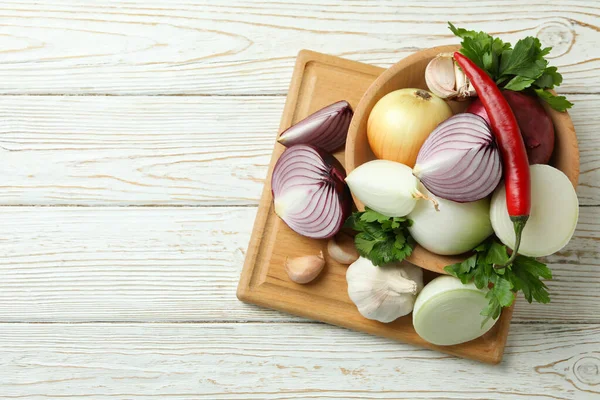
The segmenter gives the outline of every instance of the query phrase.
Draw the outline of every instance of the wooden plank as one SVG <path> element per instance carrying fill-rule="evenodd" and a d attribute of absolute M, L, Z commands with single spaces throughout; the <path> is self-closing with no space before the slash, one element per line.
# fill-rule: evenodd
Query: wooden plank
<path fill-rule="evenodd" d="M 284 104 L 284 98 L 267 96 L 209 97 L 156 97 L 122 96 L 116 97 L 0 96 L 0 170 L 2 177 L 0 188 L 0 204 L 13 205 L 254 205 L 258 203 Z M 578 193 L 582 205 L 600 205 L 600 140 L 597 133 L 600 117 L 596 110 L 600 107 L 600 95 L 570 95 L 575 104 L 571 113 L 580 141 L 581 171 Z"/>
<path fill-rule="evenodd" d="M 397 2 L 363 0 L 350 2 L 298 0 L 292 3 L 277 1 L 207 1 L 133 0 L 125 2 L 94 0 L 83 2 L 2 0 L 0 4 L 0 46 L 3 50 L 0 66 L 0 94 L 285 94 L 295 57 L 299 50 L 308 46 L 314 50 L 386 67 L 419 49 L 457 43 L 445 25 L 448 20 L 469 28 L 488 31 L 513 42 L 527 35 L 539 36 L 544 45 L 554 46 L 551 60 L 565 76 L 562 92 L 592 93 L 600 91 L 600 76 L 594 72 L 600 67 L 600 59 L 594 57 L 600 37 L 600 8 L 597 2 L 552 0 L 530 3 L 514 0 L 502 2 L 463 1 L 448 7 L 446 3 L 425 4 L 416 0 Z M 503 24 L 496 23 L 500 14 Z"/>
<path fill-rule="evenodd" d="M 257 204 L 274 144 L 284 100 L 279 97 L 112 97 L 0 96 L 0 169 L 2 176 L 0 203 L 7 205 L 39 205 L 62 204 L 91 205 L 155 205 L 159 204 L 196 205 Z"/>
<path fill-rule="evenodd" d="M 450 399 L 592 399 L 600 396 L 598 369 L 600 365 L 600 326 L 552 324 L 512 325 L 504 362 L 496 367 L 443 355 L 439 353 L 325 325 L 296 323 L 284 324 L 88 324 L 80 325 L 0 324 L 0 359 L 2 363 L 1 389 L 3 398 L 51 399 L 132 399 L 151 398 L 172 399 L 299 399 L 316 398 L 339 399 L 419 399 L 423 398 Z"/>
<path fill-rule="evenodd" d="M 0 322 L 169 321 L 301 321 L 295 317 L 242 303 L 236 299 L 235 292 L 256 212 L 255 207 L 141 207 L 94 208 L 82 207 L 0 207 Z M 574 238 L 566 249 L 548 259 L 556 279 L 548 283 L 553 301 L 547 305 L 528 304 L 520 297 L 515 308 L 514 322 L 543 322 L 600 323 L 600 294 L 597 289 L 600 284 L 600 271 L 598 257 L 600 242 L 600 207 L 583 207 L 581 211 L 580 222 Z"/>

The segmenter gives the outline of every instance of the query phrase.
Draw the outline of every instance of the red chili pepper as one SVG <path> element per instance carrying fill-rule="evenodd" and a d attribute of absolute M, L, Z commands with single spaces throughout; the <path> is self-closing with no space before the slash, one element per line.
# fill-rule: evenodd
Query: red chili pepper
<path fill-rule="evenodd" d="M 516 237 L 512 255 L 506 265 L 510 265 L 516 256 L 519 248 L 523 229 L 529 216 L 531 203 L 530 173 L 528 159 L 524 142 L 516 119 L 508 103 L 502 95 L 500 90 L 490 76 L 464 55 L 454 52 L 454 58 L 469 79 L 482 102 L 490 120 L 491 128 L 499 147 L 503 161 L 503 170 L 505 182 L 507 208 L 510 218 L 513 223 Z"/>

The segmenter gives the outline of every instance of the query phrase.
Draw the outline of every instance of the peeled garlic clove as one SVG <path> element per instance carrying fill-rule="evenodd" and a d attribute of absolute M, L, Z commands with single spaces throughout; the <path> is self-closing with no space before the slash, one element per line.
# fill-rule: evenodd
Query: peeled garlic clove
<path fill-rule="evenodd" d="M 315 255 L 303 256 L 291 259 L 287 258 L 285 262 L 285 269 L 290 279 L 294 282 L 301 284 L 305 284 L 314 280 L 321 272 L 325 266 L 325 262 L 322 251 L 320 251 L 319 255 Z"/>
<path fill-rule="evenodd" d="M 327 250 L 330 257 L 336 261 L 342 264 L 348 265 L 354 262 L 359 258 L 359 254 L 355 246 L 354 242 L 354 238 L 349 235 L 341 233 L 332 238 L 328 241 Z"/>
<path fill-rule="evenodd" d="M 425 78 L 429 90 L 439 97 L 444 99 L 457 97 L 455 68 L 455 64 L 451 53 L 441 53 L 429 62 L 425 72 Z"/>

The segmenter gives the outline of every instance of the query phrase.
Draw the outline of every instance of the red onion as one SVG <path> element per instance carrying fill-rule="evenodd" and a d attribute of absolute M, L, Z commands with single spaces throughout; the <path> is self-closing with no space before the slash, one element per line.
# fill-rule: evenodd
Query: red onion
<path fill-rule="evenodd" d="M 553 124 L 551 119 L 542 106 L 536 97 L 520 92 L 505 90 L 502 93 L 509 104 L 515 115 L 525 143 L 529 164 L 546 164 L 549 162 L 553 152 L 555 140 L 555 133 Z M 478 97 L 471 104 L 466 111 L 480 116 L 489 123 L 489 118 L 481 101 Z"/>
<path fill-rule="evenodd" d="M 351 199 L 349 190 L 345 183 L 346 174 L 342 166 L 333 156 L 314 146 L 308 145 L 296 145 L 287 149 L 281 156 L 274 167 L 272 179 L 272 189 L 275 213 L 294 231 L 309 238 L 322 239 L 332 237 L 340 230 L 351 210 Z"/>
<path fill-rule="evenodd" d="M 284 131 L 280 136 L 278 142 L 288 147 L 298 144 L 310 144 L 321 148 L 326 151 L 331 152 L 341 147 L 345 143 L 349 125 L 353 115 L 353 111 L 347 101 L 342 100 L 328 106 L 312 114 Z"/>
<path fill-rule="evenodd" d="M 467 202 L 479 200 L 489 195 L 496 188 L 501 178 L 502 172 L 501 157 L 489 127 L 482 117 L 473 114 L 465 113 L 453 116 L 440 124 L 429 136 L 420 150 L 413 173 L 431 193 L 442 198 L 459 202 Z"/>

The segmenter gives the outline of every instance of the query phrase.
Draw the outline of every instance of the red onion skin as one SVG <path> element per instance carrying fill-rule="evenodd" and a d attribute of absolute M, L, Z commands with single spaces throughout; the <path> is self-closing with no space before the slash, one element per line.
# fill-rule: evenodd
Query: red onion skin
<path fill-rule="evenodd" d="M 282 218 L 283 221 L 293 230 L 302 235 L 316 239 L 328 239 L 334 236 L 340 231 L 351 212 L 352 208 L 352 200 L 349 188 L 345 182 L 346 174 L 344 169 L 340 162 L 333 156 L 322 149 L 315 146 L 302 144 L 289 147 L 284 153 L 291 151 L 301 146 L 310 148 L 317 152 L 321 158 L 327 171 L 323 176 L 323 180 L 320 184 L 331 184 L 335 191 L 337 201 L 339 201 L 341 213 L 341 218 L 339 218 L 339 223 L 335 229 L 326 235 L 305 235 L 301 232 L 299 232 L 292 227 Z M 280 157 L 274 168 L 273 172 L 274 176 L 278 172 L 278 167 L 282 158 Z M 271 190 L 274 200 L 276 195 L 273 186 Z M 329 210 L 324 209 L 316 212 L 327 213 Z M 315 167 L 320 169 L 320 166 Z"/>
<path fill-rule="evenodd" d="M 506 90 L 501 92 L 509 104 L 516 118 L 525 143 L 529 164 L 547 164 L 550 160 L 554 149 L 555 135 L 554 127 L 551 119 L 546 112 L 543 107 L 535 97 L 519 92 Z M 489 119 L 487 113 L 483 107 L 481 100 L 477 97 L 467 109 L 466 112 L 478 115 L 485 119 L 489 123 Z"/>
<path fill-rule="evenodd" d="M 475 98 L 475 99 L 469 106 L 465 111 L 465 112 L 477 115 L 481 117 L 486 121 L 488 125 L 490 124 L 490 120 L 481 100 L 479 98 Z"/>
<path fill-rule="evenodd" d="M 341 100 L 319 110 L 293 125 L 281 133 L 278 139 L 279 142 L 288 148 L 294 145 L 301 144 L 306 144 L 318 147 L 328 152 L 332 152 L 341 147 L 345 144 L 349 126 L 353 115 L 352 109 L 347 101 Z"/>

